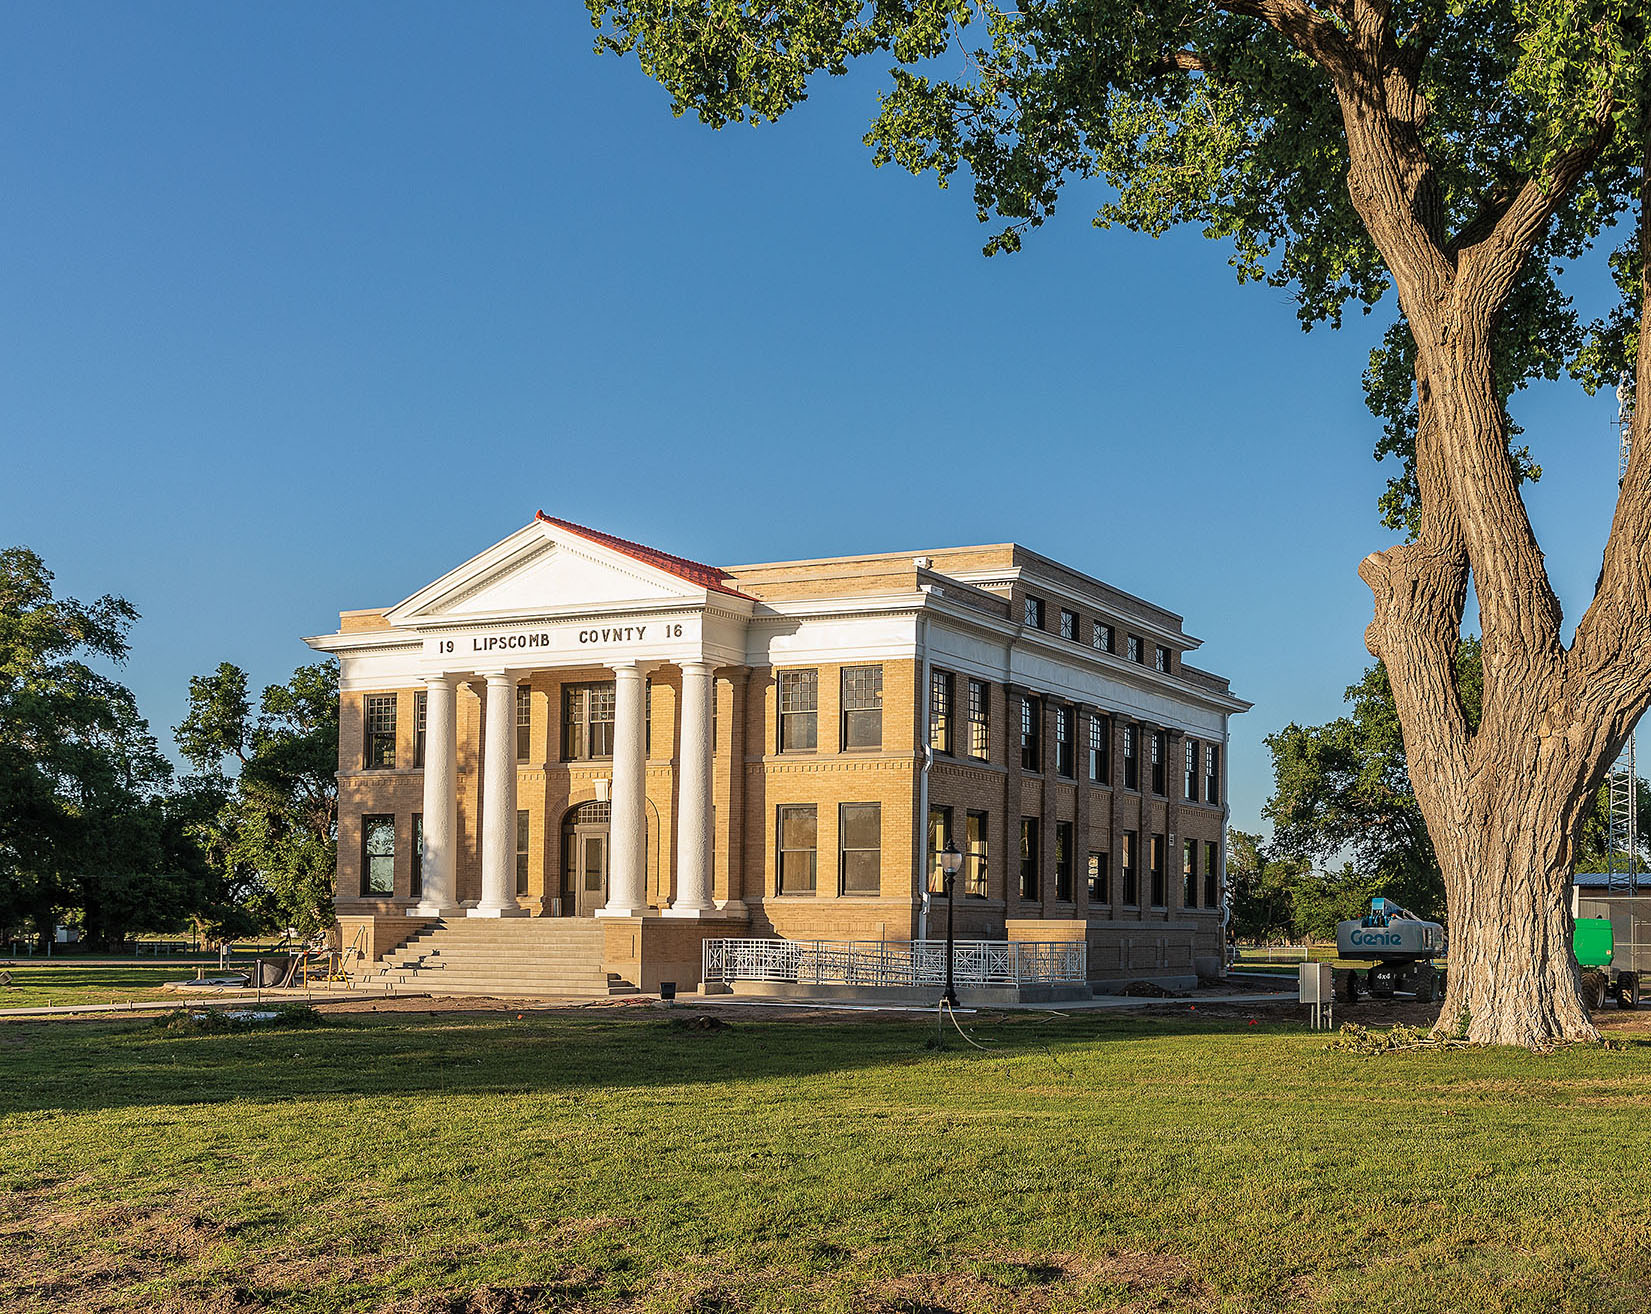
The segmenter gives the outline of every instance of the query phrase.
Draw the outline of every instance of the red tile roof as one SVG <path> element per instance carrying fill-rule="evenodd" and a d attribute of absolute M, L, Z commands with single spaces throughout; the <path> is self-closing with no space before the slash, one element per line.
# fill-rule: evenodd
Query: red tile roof
<path fill-rule="evenodd" d="M 542 509 L 536 513 L 536 519 L 625 554 L 643 563 L 705 588 L 744 598 L 749 596 L 726 584 L 724 573 L 716 567 L 683 558 L 565 520 L 547 515 Z"/>

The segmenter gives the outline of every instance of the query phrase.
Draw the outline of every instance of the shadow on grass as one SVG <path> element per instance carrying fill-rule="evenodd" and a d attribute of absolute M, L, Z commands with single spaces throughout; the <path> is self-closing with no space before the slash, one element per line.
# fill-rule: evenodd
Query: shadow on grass
<path fill-rule="evenodd" d="M 935 1060 L 935 1021 L 851 1022 L 741 1020 L 711 1031 L 684 1025 L 686 1010 L 674 1017 L 651 1011 L 643 1016 L 603 1017 L 426 1014 L 334 1015 L 325 1026 L 178 1035 L 148 1022 L 31 1024 L 0 1031 L 0 1112 L 74 1111 L 251 1100 L 264 1102 L 327 1096 L 397 1096 L 545 1092 L 755 1082 L 918 1065 Z M 948 1026 L 942 1055 L 963 1060 L 1010 1060 L 1074 1042 L 1221 1033 L 1275 1034 L 1282 1028 L 1180 1018 L 1042 1019 L 1021 1015 L 967 1024 L 988 1046 L 978 1051 Z"/>

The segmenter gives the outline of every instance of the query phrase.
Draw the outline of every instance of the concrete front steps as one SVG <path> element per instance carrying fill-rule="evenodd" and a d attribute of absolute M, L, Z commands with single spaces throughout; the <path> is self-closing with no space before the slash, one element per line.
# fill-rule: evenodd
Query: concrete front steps
<path fill-rule="evenodd" d="M 356 978 L 361 985 L 432 994 L 505 997 L 582 996 L 635 993 L 635 987 L 603 969 L 604 931 L 599 921 L 577 918 L 456 918 L 431 922 L 424 930 Z"/>

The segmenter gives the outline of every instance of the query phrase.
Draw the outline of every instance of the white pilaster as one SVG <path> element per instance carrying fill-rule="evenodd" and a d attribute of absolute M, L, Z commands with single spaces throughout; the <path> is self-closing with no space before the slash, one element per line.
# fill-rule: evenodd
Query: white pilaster
<path fill-rule="evenodd" d="M 681 663 L 682 681 L 681 735 L 678 754 L 677 874 L 676 895 L 666 915 L 681 917 L 701 917 L 715 912 L 711 894 L 712 669 L 706 661 Z"/>
<path fill-rule="evenodd" d="M 409 910 L 409 915 L 423 917 L 446 917 L 461 912 L 456 885 L 457 800 L 456 677 L 444 674 L 426 678 L 426 720 L 423 789 L 422 889 L 421 902 Z"/>
<path fill-rule="evenodd" d="M 517 681 L 514 675 L 498 672 L 487 674 L 485 715 L 483 728 L 482 885 L 481 901 L 468 913 L 475 918 L 523 915 L 526 911 L 518 908 L 514 897 L 516 848 L 517 776 L 515 706 Z"/>
<path fill-rule="evenodd" d="M 615 734 L 611 804 L 608 899 L 597 915 L 634 917 L 647 911 L 645 871 L 646 839 L 645 770 L 646 766 L 645 675 L 648 668 L 639 662 L 616 663 Z"/>

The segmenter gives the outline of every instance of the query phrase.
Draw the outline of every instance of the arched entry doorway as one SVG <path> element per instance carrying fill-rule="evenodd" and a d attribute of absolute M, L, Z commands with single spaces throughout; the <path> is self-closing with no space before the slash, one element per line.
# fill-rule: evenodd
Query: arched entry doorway
<path fill-rule="evenodd" d="M 570 808 L 563 819 L 562 908 L 564 915 L 592 916 L 606 903 L 609 862 L 609 840 L 611 807 L 608 802 L 589 801 Z"/>

